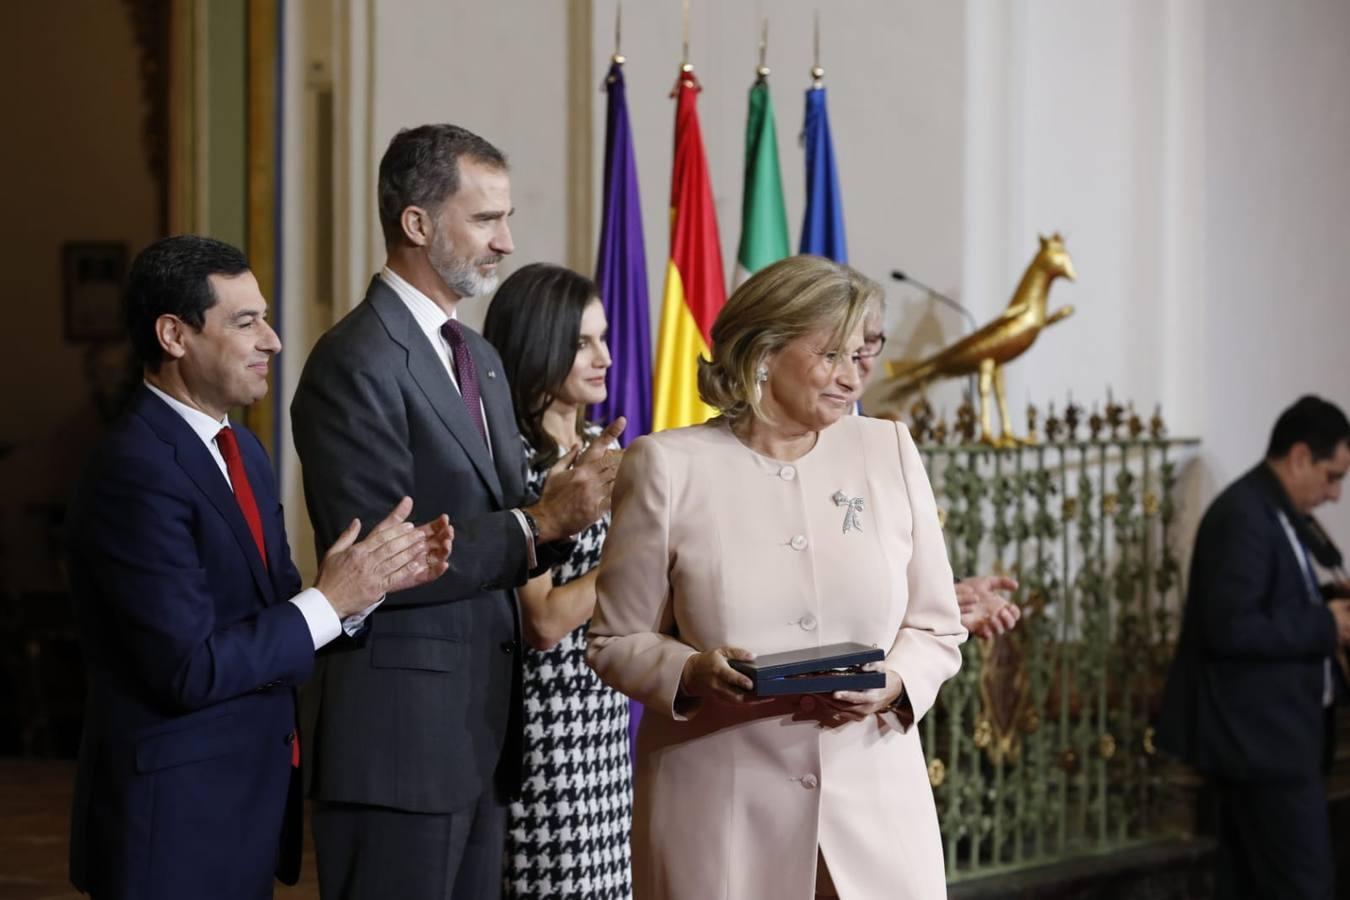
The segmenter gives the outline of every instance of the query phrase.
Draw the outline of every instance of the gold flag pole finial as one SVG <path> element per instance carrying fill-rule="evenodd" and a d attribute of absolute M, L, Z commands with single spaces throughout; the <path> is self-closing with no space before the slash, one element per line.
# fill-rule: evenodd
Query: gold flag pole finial
<path fill-rule="evenodd" d="M 766 64 L 769 21 L 766 16 L 762 23 L 761 37 L 758 49 L 758 66 L 756 71 L 758 80 L 764 80 L 770 73 L 770 69 Z"/>
<path fill-rule="evenodd" d="M 823 88 L 824 69 L 820 66 L 820 23 L 819 10 L 817 9 L 814 16 L 814 33 L 813 37 L 814 63 L 811 70 L 812 84 L 812 89 L 819 89 Z"/>
<path fill-rule="evenodd" d="M 690 5 L 689 0 L 683 0 L 682 8 L 683 12 L 682 57 L 682 63 L 681 68 L 682 72 L 687 73 L 692 72 L 693 68 L 690 62 L 689 50 L 690 44 Z"/>
<path fill-rule="evenodd" d="M 611 60 L 613 65 L 621 66 L 627 61 L 621 52 L 622 0 L 618 0 L 616 7 L 615 30 L 615 48 Z M 605 93 L 613 82 L 617 80 L 619 76 L 615 75 L 612 70 L 606 74 L 600 86 L 600 92 Z"/>

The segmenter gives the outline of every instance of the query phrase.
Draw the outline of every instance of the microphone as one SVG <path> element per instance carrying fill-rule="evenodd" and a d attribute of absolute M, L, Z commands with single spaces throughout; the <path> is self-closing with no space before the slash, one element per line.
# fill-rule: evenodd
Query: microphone
<path fill-rule="evenodd" d="M 962 304 L 903 271 L 895 268 L 890 275 L 895 281 L 912 284 L 922 290 L 931 297 L 956 310 L 963 315 L 969 327 L 970 332 L 977 330 L 978 324 L 970 310 Z"/>

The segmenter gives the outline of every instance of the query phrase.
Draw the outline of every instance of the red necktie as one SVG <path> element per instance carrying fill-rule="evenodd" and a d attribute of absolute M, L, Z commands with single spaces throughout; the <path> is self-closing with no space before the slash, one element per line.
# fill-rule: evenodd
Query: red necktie
<path fill-rule="evenodd" d="M 267 567 L 267 556 L 261 519 L 240 453 L 235 435 L 228 426 L 219 431 L 216 438 L 218 447 L 224 459 L 236 500 L 251 532 L 265 568 Z"/>
<path fill-rule="evenodd" d="M 240 453 L 235 435 L 228 426 L 218 432 L 216 440 L 225 463 L 237 502 L 251 532 L 265 568 L 268 564 L 261 519 Z M 300 764 L 300 748 L 297 728 L 291 735 L 292 756 L 291 765 L 297 769 Z"/>

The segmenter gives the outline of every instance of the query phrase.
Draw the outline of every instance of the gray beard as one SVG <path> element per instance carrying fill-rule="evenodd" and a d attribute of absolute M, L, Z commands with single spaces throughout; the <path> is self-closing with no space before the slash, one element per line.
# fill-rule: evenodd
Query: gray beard
<path fill-rule="evenodd" d="M 437 271 L 451 291 L 460 297 L 466 299 L 481 296 L 495 291 L 498 285 L 498 277 L 495 273 L 487 276 L 480 275 L 474 268 L 452 268 L 442 269 L 438 267 Z"/>
<path fill-rule="evenodd" d="M 439 235 L 433 235 L 429 256 L 430 264 L 451 291 L 461 298 L 466 299 L 480 296 L 490 293 L 496 289 L 498 282 L 496 271 L 487 276 L 480 275 L 477 270 L 477 260 L 456 258 L 454 249 L 448 240 L 442 241 Z M 499 262 L 502 255 L 491 255 L 483 258 L 489 261 Z"/>

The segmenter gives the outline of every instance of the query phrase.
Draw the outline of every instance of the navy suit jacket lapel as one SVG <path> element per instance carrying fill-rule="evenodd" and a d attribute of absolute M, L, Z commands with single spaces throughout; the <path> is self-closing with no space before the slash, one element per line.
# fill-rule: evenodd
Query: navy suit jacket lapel
<path fill-rule="evenodd" d="M 383 322 L 390 337 L 406 351 L 409 374 L 449 432 L 460 445 L 499 505 L 503 503 L 502 486 L 487 447 L 469 416 L 469 412 L 446 370 L 411 313 L 395 292 L 376 275 L 366 297 Z"/>
<path fill-rule="evenodd" d="M 1297 574 L 1298 583 L 1311 600 L 1321 602 L 1321 589 L 1317 582 L 1310 555 L 1304 542 L 1300 526 L 1305 516 L 1297 511 L 1285 490 L 1264 461 L 1248 473 L 1247 477 L 1253 479 L 1259 489 L 1268 499 L 1272 508 L 1269 513 L 1274 522 L 1274 527 L 1280 538 L 1278 543 L 1286 548 L 1293 560 L 1294 570 Z M 1283 525 L 1279 521 L 1280 514 L 1284 516 L 1294 534 L 1295 543 L 1291 544 Z"/>
<path fill-rule="evenodd" d="M 275 591 L 264 567 L 252 535 L 232 490 L 215 461 L 201 440 L 181 416 L 146 388 L 141 388 L 135 407 L 160 438 L 174 447 L 176 461 L 212 504 L 230 528 L 248 565 L 254 581 L 265 601 L 270 604 L 275 601 Z M 243 451 L 252 486 L 261 484 L 261 473 L 248 464 L 249 452 Z M 266 535 L 266 517 L 263 516 L 265 543 L 271 544 Z"/>
<path fill-rule="evenodd" d="M 254 570 L 255 578 L 261 573 L 269 588 L 267 592 L 269 603 L 282 596 L 284 589 L 280 582 L 289 566 L 289 554 L 283 534 L 275 533 L 276 529 L 271 527 L 275 519 L 273 512 L 279 503 L 274 489 L 275 479 L 272 462 L 250 432 L 239 427 L 241 454 L 259 512 L 267 555 L 267 565 L 264 569 L 259 558 L 259 566 Z M 251 556 L 257 557 L 256 550 Z"/>

